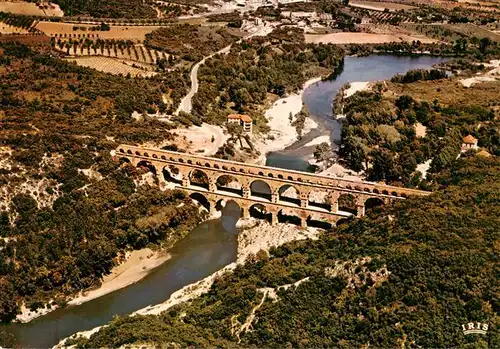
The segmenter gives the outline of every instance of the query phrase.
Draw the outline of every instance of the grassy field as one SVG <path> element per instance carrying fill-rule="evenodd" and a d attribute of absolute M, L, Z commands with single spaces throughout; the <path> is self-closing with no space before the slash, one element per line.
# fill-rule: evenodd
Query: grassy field
<path fill-rule="evenodd" d="M 398 95 L 409 95 L 418 100 L 432 101 L 436 99 L 443 105 L 474 105 L 494 108 L 500 106 L 500 82 L 490 82 L 474 85 L 474 88 L 467 88 L 455 80 L 441 80 L 439 81 L 421 81 L 409 84 L 400 84 L 388 83 L 388 90 Z"/>
<path fill-rule="evenodd" d="M 422 33 L 424 35 L 448 41 L 454 41 L 461 38 L 470 38 L 474 37 L 479 38 L 487 37 L 491 40 L 500 42 L 500 35 L 492 31 L 487 30 L 473 24 L 467 23 L 469 24 L 402 24 L 402 27 L 411 30 Z"/>
<path fill-rule="evenodd" d="M 6 1 L 0 0 L 0 12 L 13 13 L 22 15 L 39 16 L 61 17 L 65 14 L 63 12 L 57 4 L 47 3 L 39 6 L 35 3 L 31 2 L 17 1 Z"/>
<path fill-rule="evenodd" d="M 96 26 L 94 25 L 90 25 L 80 24 L 76 25 L 72 23 L 60 23 L 41 21 L 36 26 L 37 29 L 52 37 L 73 38 L 86 38 L 84 37 L 107 39 L 115 39 L 130 40 L 134 42 L 142 43 L 145 39 L 147 34 L 162 27 L 158 26 L 111 26 L 110 31 L 104 31 L 74 30 L 74 26 L 88 28 Z"/>

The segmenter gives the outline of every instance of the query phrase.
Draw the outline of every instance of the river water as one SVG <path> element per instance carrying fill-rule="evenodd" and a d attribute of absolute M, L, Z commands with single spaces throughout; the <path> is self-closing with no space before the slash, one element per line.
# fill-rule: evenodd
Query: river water
<path fill-rule="evenodd" d="M 428 56 L 405 56 L 383 55 L 373 55 L 364 57 L 345 57 L 343 68 L 335 79 L 321 81 L 310 86 L 304 91 L 303 102 L 308 108 L 311 117 L 319 126 L 305 134 L 301 140 L 281 151 L 268 153 L 266 165 L 302 171 L 310 171 L 309 160 L 316 146 L 304 146 L 319 136 L 329 135 L 332 143 L 339 143 L 341 139 L 341 124 L 332 117 L 332 103 L 338 91 L 346 83 L 383 80 L 389 79 L 396 74 L 402 74 L 413 69 L 427 69 L 436 64 L 443 62 L 444 58 Z"/>
<path fill-rule="evenodd" d="M 47 348 L 58 343 L 60 339 L 65 338 L 77 332 L 88 330 L 107 323 L 116 315 L 128 314 L 145 307 L 163 302 L 175 291 L 187 285 L 202 279 L 236 260 L 237 238 L 235 209 L 228 206 L 223 211 L 222 219 L 206 221 L 191 231 L 189 235 L 179 242 L 169 251 L 172 258 L 154 270 L 140 281 L 127 287 L 81 305 L 59 309 L 26 324 L 11 324 L 1 329 L 15 334 L 20 346 L 27 347 Z M 304 103 L 308 106 L 311 116 L 319 126 L 305 135 L 302 140 L 279 152 L 270 153 L 266 165 L 305 171 L 309 169 L 307 160 L 314 150 L 314 146 L 303 146 L 318 136 L 329 135 L 334 141 L 340 139 L 340 126 L 332 117 L 332 102 L 338 90 L 347 82 L 380 80 L 387 79 L 398 73 L 403 73 L 411 69 L 428 68 L 443 61 L 439 58 L 426 56 L 416 57 L 402 57 L 379 55 L 358 58 L 346 57 L 342 72 L 333 80 L 319 82 L 309 87 L 304 93 Z"/>

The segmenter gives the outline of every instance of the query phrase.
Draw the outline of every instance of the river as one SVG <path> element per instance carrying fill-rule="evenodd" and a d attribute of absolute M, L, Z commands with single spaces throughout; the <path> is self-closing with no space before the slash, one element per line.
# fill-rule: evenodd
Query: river
<path fill-rule="evenodd" d="M 170 251 L 172 258 L 154 270 L 143 279 L 132 285 L 81 305 L 59 309 L 25 324 L 12 324 L 1 328 L 16 335 L 19 346 L 45 348 L 55 345 L 59 340 L 80 331 L 88 330 L 107 323 L 116 315 L 128 314 L 145 307 L 163 302 L 176 290 L 210 275 L 236 259 L 237 239 L 235 227 L 235 210 L 226 206 L 222 219 L 206 221 L 193 229 L 187 237 L 176 243 Z M 415 57 L 403 57 L 384 55 L 374 55 L 360 58 L 346 57 L 342 72 L 333 80 L 319 82 L 309 87 L 304 93 L 304 103 L 308 106 L 311 116 L 319 127 L 312 130 L 300 140 L 283 151 L 269 154 L 266 165 L 305 171 L 309 168 L 307 160 L 315 148 L 303 146 L 320 135 L 330 135 L 333 141 L 340 139 L 340 126 L 332 117 L 332 101 L 339 89 L 347 82 L 380 80 L 387 79 L 398 73 L 403 73 L 411 69 L 427 68 L 442 61 L 441 58 L 425 56 Z"/>
<path fill-rule="evenodd" d="M 335 79 L 321 81 L 310 86 L 304 91 L 303 101 L 308 108 L 311 117 L 319 126 L 305 134 L 301 140 L 281 151 L 268 153 L 266 165 L 302 171 L 311 171 L 308 161 L 316 146 L 304 146 L 319 136 L 329 135 L 332 143 L 339 143 L 341 139 L 341 124 L 332 118 L 332 103 L 337 93 L 344 84 L 354 82 L 376 81 L 389 79 L 396 74 L 402 74 L 413 69 L 427 69 L 436 64 L 443 62 L 446 58 L 427 56 L 405 56 L 383 55 L 373 55 L 364 57 L 345 57 L 343 68 Z"/>

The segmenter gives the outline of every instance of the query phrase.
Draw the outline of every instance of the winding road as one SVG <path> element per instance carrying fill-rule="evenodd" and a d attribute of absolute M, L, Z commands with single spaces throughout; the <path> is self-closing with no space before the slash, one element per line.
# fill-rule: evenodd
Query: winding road
<path fill-rule="evenodd" d="M 199 67 L 204 64 L 206 60 L 218 54 L 225 54 L 229 53 L 231 48 L 232 44 L 230 44 L 222 49 L 204 58 L 193 66 L 190 75 L 191 84 L 191 88 L 187 95 L 182 99 L 174 115 L 179 115 L 180 111 L 190 113 L 192 109 L 192 100 L 193 96 L 197 93 L 198 89 L 198 82 L 197 75 Z M 274 28 L 271 26 L 266 26 L 265 24 L 255 31 L 255 32 L 248 35 L 238 41 L 239 42 L 244 39 L 247 39 L 259 35 L 267 35 Z"/>
<path fill-rule="evenodd" d="M 204 58 L 193 66 L 190 75 L 191 84 L 191 88 L 187 95 L 182 99 L 177 109 L 173 115 L 178 115 L 182 111 L 188 113 L 190 113 L 192 109 L 192 100 L 193 96 L 197 93 L 198 89 L 198 82 L 197 75 L 199 67 L 204 64 L 206 60 L 218 54 L 226 54 L 230 52 L 231 44 L 222 49 Z"/>

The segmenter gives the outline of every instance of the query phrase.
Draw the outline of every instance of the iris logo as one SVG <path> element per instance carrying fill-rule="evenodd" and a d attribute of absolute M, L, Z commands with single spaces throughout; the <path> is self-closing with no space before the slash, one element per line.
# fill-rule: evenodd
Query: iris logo
<path fill-rule="evenodd" d="M 475 322 L 471 322 L 467 324 L 462 324 L 462 328 L 463 332 L 464 335 L 475 334 L 479 334 L 486 335 L 487 331 L 488 331 L 489 325 L 486 323 Z"/>

